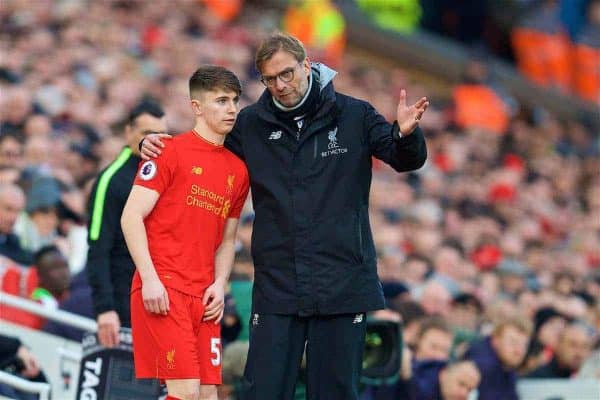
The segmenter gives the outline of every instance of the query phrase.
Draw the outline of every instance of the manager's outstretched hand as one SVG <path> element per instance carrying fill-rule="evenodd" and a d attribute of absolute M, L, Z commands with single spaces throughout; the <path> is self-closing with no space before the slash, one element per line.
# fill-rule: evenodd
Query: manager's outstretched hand
<path fill-rule="evenodd" d="M 148 160 L 152 158 L 156 158 L 161 152 L 161 148 L 165 147 L 161 140 L 162 139 L 171 139 L 172 135 L 168 134 L 156 133 L 154 134 L 149 134 L 145 136 L 142 142 L 141 151 L 140 157 L 144 160 Z"/>
<path fill-rule="evenodd" d="M 424 96 L 411 106 L 407 106 L 406 99 L 406 91 L 402 88 L 397 111 L 397 122 L 402 136 L 406 136 L 411 134 L 417 126 L 423 114 L 426 110 L 430 102 Z"/>

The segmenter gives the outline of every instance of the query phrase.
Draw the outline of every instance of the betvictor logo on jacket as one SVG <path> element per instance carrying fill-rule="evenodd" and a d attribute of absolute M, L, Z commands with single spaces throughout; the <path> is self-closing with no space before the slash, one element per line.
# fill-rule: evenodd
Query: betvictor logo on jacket
<path fill-rule="evenodd" d="M 348 152 L 348 148 L 341 148 L 338 143 L 337 138 L 338 128 L 337 125 L 334 129 L 328 132 L 328 138 L 329 142 L 327 147 L 328 149 L 327 151 L 321 152 L 321 157 L 324 158 L 333 155 L 343 154 Z"/>

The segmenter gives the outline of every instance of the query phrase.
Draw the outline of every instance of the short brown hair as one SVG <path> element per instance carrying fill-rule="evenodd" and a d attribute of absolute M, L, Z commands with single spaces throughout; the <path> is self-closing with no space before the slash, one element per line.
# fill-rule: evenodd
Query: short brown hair
<path fill-rule="evenodd" d="M 293 55 L 298 62 L 302 62 L 306 57 L 306 51 L 301 41 L 291 35 L 280 32 L 274 32 L 262 41 L 256 53 L 255 60 L 255 65 L 258 72 L 261 72 L 263 64 L 267 61 L 272 58 L 277 51 L 282 50 Z"/>
<path fill-rule="evenodd" d="M 528 336 L 532 335 L 533 327 L 531 321 L 522 316 L 512 316 L 501 320 L 495 325 L 491 334 L 491 335 L 496 337 L 502 334 L 505 328 L 509 327 L 513 327 L 520 331 Z"/>
<path fill-rule="evenodd" d="M 431 330 L 437 330 L 448 334 L 449 335 L 453 335 L 452 331 L 446 321 L 442 318 L 438 316 L 432 316 L 421 319 L 419 328 L 417 336 L 420 341 L 426 333 Z"/>
<path fill-rule="evenodd" d="M 217 89 L 221 89 L 227 91 L 234 91 L 238 96 L 242 94 L 241 83 L 235 74 L 229 70 L 223 67 L 214 65 L 203 65 L 194 72 L 189 81 L 190 98 L 193 98 L 197 92 L 211 91 Z"/>

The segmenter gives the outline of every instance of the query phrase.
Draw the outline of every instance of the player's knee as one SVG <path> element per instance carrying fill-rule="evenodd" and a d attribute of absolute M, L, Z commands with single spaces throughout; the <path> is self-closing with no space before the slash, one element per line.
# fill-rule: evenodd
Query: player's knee
<path fill-rule="evenodd" d="M 217 389 L 215 385 L 201 385 L 200 388 L 200 395 L 199 399 L 202 400 L 216 400 L 218 399 L 217 394 Z"/>

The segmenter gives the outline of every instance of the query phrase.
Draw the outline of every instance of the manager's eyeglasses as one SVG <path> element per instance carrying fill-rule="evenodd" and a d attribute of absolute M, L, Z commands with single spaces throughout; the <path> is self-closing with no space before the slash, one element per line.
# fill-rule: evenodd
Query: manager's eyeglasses
<path fill-rule="evenodd" d="M 267 76 L 263 75 L 260 80 L 267 87 L 275 87 L 277 78 L 279 78 L 282 82 L 287 83 L 291 82 L 294 78 L 294 72 L 297 67 L 303 63 L 299 62 L 294 67 L 290 67 L 285 69 L 276 75 L 274 76 Z"/>

